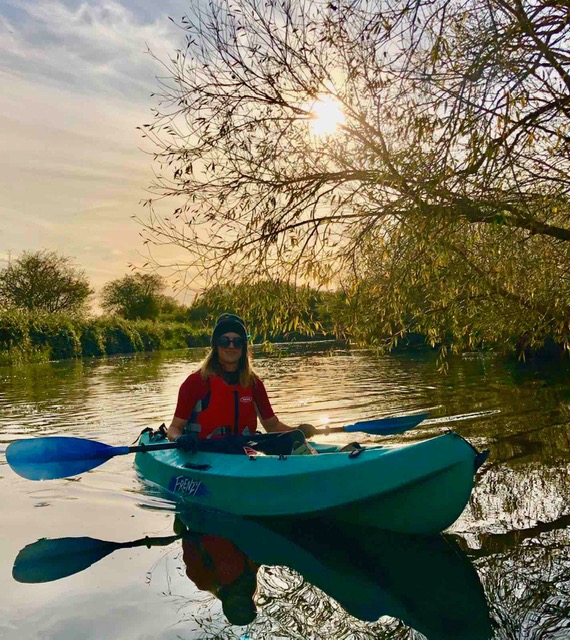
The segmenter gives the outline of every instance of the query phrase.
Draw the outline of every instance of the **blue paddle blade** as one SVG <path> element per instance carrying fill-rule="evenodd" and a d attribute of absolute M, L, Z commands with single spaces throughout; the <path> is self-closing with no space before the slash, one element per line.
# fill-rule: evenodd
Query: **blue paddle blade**
<path fill-rule="evenodd" d="M 344 431 L 349 433 L 356 432 L 361 432 L 380 435 L 386 435 L 402 433 L 418 425 L 424 420 L 429 417 L 429 413 L 392 417 L 374 420 L 362 421 L 344 427 Z"/>
<path fill-rule="evenodd" d="M 18 475 L 31 480 L 43 480 L 70 477 L 94 468 L 104 463 L 111 457 L 124 454 L 129 452 L 129 447 L 114 447 L 92 440 L 70 437 L 59 437 L 55 436 L 21 440 L 13 442 L 6 448 L 6 457 L 10 466 Z"/>
<path fill-rule="evenodd" d="M 19 553 L 14 563 L 12 574 L 14 579 L 21 583 L 44 583 L 60 579 L 82 571 L 122 546 L 120 544 L 84 537 L 80 538 L 63 538 L 56 540 L 42 539 L 23 548 Z"/>

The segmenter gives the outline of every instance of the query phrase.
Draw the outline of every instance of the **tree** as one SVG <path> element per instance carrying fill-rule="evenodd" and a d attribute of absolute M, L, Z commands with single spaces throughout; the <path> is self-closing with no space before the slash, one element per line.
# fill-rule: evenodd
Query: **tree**
<path fill-rule="evenodd" d="M 158 317 L 164 297 L 162 293 L 165 286 L 163 279 L 157 274 L 138 273 L 133 275 L 127 275 L 120 279 L 111 281 L 104 286 L 102 292 L 102 306 L 106 311 L 117 314 L 126 319 L 153 319 Z"/>
<path fill-rule="evenodd" d="M 171 60 L 154 121 L 142 128 L 155 145 L 160 171 L 152 188 L 160 198 L 177 199 L 173 215 L 164 216 L 148 200 L 149 216 L 143 223 L 149 243 L 174 245 L 189 250 L 189 259 L 181 269 L 199 269 L 213 280 L 238 279 L 249 281 L 271 274 L 344 287 L 349 301 L 355 292 L 366 301 L 366 317 L 353 326 L 354 332 L 390 345 L 410 331 L 423 332 L 434 345 L 450 339 L 457 348 L 483 341 L 538 346 L 549 336 L 570 348 L 570 83 L 568 49 L 570 30 L 566 2 L 478 1 L 372 0 L 322 5 L 307 1 L 216 0 L 180 22 L 186 33 L 186 45 Z M 334 134 L 318 137 L 310 128 L 317 105 L 332 101 L 342 109 L 344 120 Z"/>
<path fill-rule="evenodd" d="M 211 326 L 220 314 L 228 311 L 236 313 L 246 319 L 248 325 L 254 337 L 273 338 L 291 337 L 296 334 L 311 335 L 315 333 L 332 335 L 335 328 L 328 308 L 332 294 L 318 291 L 307 286 L 296 287 L 288 283 L 275 280 L 262 280 L 251 284 L 245 283 L 213 286 L 195 299 L 189 311 L 190 319 L 201 322 L 206 326 Z"/>
<path fill-rule="evenodd" d="M 6 307 L 37 311 L 78 313 L 84 311 L 88 298 L 93 292 L 84 271 L 75 266 L 69 257 L 51 251 L 42 250 L 34 252 L 25 252 L 0 271 L 0 300 Z"/>
<path fill-rule="evenodd" d="M 162 295 L 160 299 L 160 320 L 168 322 L 188 322 L 190 319 L 189 315 L 190 313 L 190 308 L 177 300 L 171 296 Z"/>

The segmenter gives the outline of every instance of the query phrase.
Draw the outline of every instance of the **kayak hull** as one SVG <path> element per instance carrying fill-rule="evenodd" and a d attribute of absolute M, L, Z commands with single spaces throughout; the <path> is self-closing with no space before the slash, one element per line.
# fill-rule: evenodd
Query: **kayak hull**
<path fill-rule="evenodd" d="M 399 446 L 364 448 L 358 455 L 337 451 L 315 455 L 291 456 L 243 456 L 205 452 L 187 453 L 175 449 L 137 453 L 134 463 L 143 479 L 157 485 L 185 503 L 248 517 L 324 517 L 398 532 L 426 534 L 441 532 L 450 526 L 461 514 L 468 502 L 473 488 L 477 453 L 469 443 L 455 433 L 449 433 L 421 442 Z M 156 436 L 142 434 L 140 444 L 150 445 L 162 441 Z"/>

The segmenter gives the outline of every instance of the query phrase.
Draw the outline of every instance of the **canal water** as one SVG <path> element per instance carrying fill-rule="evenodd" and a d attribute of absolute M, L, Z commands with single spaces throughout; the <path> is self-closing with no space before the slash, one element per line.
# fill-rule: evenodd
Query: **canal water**
<path fill-rule="evenodd" d="M 570 368 L 566 365 L 504 363 L 492 354 L 468 354 L 450 359 L 448 374 L 440 374 L 432 352 L 389 356 L 322 343 L 282 345 L 269 352 L 256 351 L 255 362 L 279 418 L 288 424 L 343 425 L 359 420 L 417 411 L 430 411 L 430 418 L 415 429 L 387 441 L 411 442 L 453 429 L 490 453 L 465 512 L 444 536 L 422 539 L 321 522 L 264 524 L 192 511 L 177 513 L 175 504 L 137 479 L 130 456 L 119 457 L 79 477 L 35 483 L 15 475 L 4 460 L 7 444 L 21 438 L 58 435 L 87 437 L 114 445 L 131 444 L 143 428 L 170 421 L 181 381 L 199 365 L 205 351 L 195 350 L 0 368 L 0 589 L 0 638 L 5 639 L 262 639 L 396 639 L 465 640 L 537 638 L 553 640 L 570 639 Z M 205 552 L 227 559 L 222 587 L 212 579 L 212 567 Z M 355 435 L 328 436 L 329 442 L 349 442 Z M 240 576 L 240 593 L 229 594 L 234 576 Z M 380 440 L 363 434 L 358 441 L 366 443 Z"/>

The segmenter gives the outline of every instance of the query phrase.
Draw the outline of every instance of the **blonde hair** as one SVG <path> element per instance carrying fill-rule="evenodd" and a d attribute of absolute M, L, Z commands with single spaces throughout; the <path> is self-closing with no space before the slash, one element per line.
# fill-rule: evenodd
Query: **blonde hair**
<path fill-rule="evenodd" d="M 239 384 L 243 387 L 247 387 L 255 384 L 258 378 L 252 367 L 251 362 L 253 355 L 249 346 L 247 344 L 238 362 L 239 380 Z M 207 380 L 210 377 L 216 375 L 222 375 L 223 371 L 219 361 L 218 352 L 218 348 L 214 345 L 200 367 L 200 373 L 203 380 Z"/>

